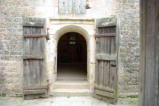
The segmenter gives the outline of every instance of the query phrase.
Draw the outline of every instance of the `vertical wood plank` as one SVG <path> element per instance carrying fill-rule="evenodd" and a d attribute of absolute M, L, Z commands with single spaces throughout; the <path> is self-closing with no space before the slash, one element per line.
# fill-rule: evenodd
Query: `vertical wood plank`
<path fill-rule="evenodd" d="M 96 61 L 96 65 L 95 69 L 96 67 L 95 76 L 95 82 L 98 86 L 99 82 L 99 76 L 98 78 L 99 74 L 99 63 L 97 59 Z"/>
<path fill-rule="evenodd" d="M 98 70 L 99 70 L 99 76 L 98 76 L 99 77 L 99 86 L 102 86 L 102 79 L 103 77 L 102 76 L 103 76 L 103 73 L 102 73 L 103 69 L 102 69 L 103 68 L 103 64 L 101 60 L 97 62 L 99 62 L 99 69 Z M 100 77 L 99 76 L 100 76 Z"/>
<path fill-rule="evenodd" d="M 105 87 L 109 86 L 109 78 L 110 80 L 109 71 L 109 62 L 104 62 L 104 75 L 103 73 L 104 77 L 104 85 Z"/>
<path fill-rule="evenodd" d="M 24 77 L 24 88 L 28 87 L 28 82 L 29 84 L 28 80 L 29 82 L 28 78 L 30 78 L 26 76 L 30 75 L 28 73 L 29 71 L 27 70 L 29 70 L 27 66 L 28 66 L 28 62 L 26 61 L 23 62 L 24 66 L 24 73 L 23 71 Z"/>
<path fill-rule="evenodd" d="M 41 81 L 40 71 L 43 71 L 43 65 L 42 67 L 43 62 L 40 60 L 41 61 L 37 60 L 25 60 L 24 63 L 24 87 L 28 89 L 31 88 L 40 88 L 41 86 L 40 87 Z"/>
<path fill-rule="evenodd" d="M 24 39 L 24 50 L 27 52 L 24 52 L 24 55 L 27 56 L 42 57 L 44 57 L 45 46 L 44 42 L 45 44 L 45 38 L 39 38 L 41 39 L 37 38 L 26 38 L 28 39 Z"/>
<path fill-rule="evenodd" d="M 156 61 L 155 74 L 155 80 L 156 84 L 155 82 L 155 88 L 154 86 L 155 90 L 155 96 L 156 94 L 155 101 L 155 105 L 158 106 L 159 104 L 159 1 L 156 1 L 155 4 L 155 38 L 156 46 L 155 44 L 156 48 L 156 58 L 155 63 Z"/>
<path fill-rule="evenodd" d="M 147 48 L 146 46 L 147 50 L 146 48 L 146 60 L 150 60 L 148 61 L 146 61 L 146 80 L 145 78 L 146 82 L 145 87 L 147 90 L 147 92 L 145 92 L 146 97 L 144 98 L 146 99 L 145 104 L 147 104 L 147 106 L 155 106 L 154 104 L 154 100 L 153 96 L 154 94 L 154 90 L 153 91 L 150 89 L 154 89 L 154 79 L 153 80 L 154 76 L 155 66 L 154 59 L 155 61 L 155 54 L 151 51 L 155 51 L 155 40 L 154 36 L 155 36 L 153 32 L 154 32 L 154 26 L 155 24 L 153 20 L 154 20 L 154 13 L 155 11 L 153 5 L 151 5 L 152 1 L 154 3 L 154 0 L 153 0 L 149 1 L 148 2 L 147 7 L 148 5 L 149 9 L 147 9 L 147 13 L 151 16 L 153 17 L 151 17 L 147 16 L 147 20 L 150 20 L 147 23 L 148 26 L 145 28 L 147 28 L 146 41 L 150 41 L 149 42 L 148 46 L 146 43 Z M 153 100 L 151 101 L 153 102 L 148 102 L 149 99 Z"/>
<path fill-rule="evenodd" d="M 157 0 L 141 0 L 141 40 L 141 55 L 142 53 L 141 60 L 141 80 L 140 97 L 140 101 L 139 105 L 142 106 L 158 106 L 159 104 L 159 90 L 158 86 L 159 86 L 158 66 L 159 56 L 159 44 L 158 46 L 159 39 L 158 34 L 159 36 L 159 1 Z"/>
<path fill-rule="evenodd" d="M 110 42 L 110 54 L 112 54 L 112 55 L 116 53 L 116 42 L 115 37 L 111 37 L 110 40 L 111 44 Z"/>
<path fill-rule="evenodd" d="M 109 78 L 110 82 L 110 87 L 112 88 L 116 88 L 117 82 L 116 83 L 117 79 L 117 75 L 116 71 L 117 73 L 116 69 L 117 70 L 115 65 L 114 65 L 110 63 L 110 80 Z"/>
<path fill-rule="evenodd" d="M 100 38 L 100 43 L 101 43 L 100 47 L 101 45 L 100 49 L 100 53 L 104 53 L 105 43 L 105 39 L 104 38 Z"/>

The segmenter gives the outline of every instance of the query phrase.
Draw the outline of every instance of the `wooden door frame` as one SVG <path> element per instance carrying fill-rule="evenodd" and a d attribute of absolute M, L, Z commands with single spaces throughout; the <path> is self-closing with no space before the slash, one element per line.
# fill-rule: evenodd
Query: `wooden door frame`
<path fill-rule="evenodd" d="M 140 22 L 141 20 L 140 26 L 141 24 L 140 28 L 141 46 L 141 60 L 140 83 L 140 93 L 139 102 L 139 106 L 158 106 L 159 104 L 158 99 L 159 101 L 159 65 L 159 45 L 158 41 L 159 43 L 158 35 L 159 37 L 159 0 L 141 0 L 140 3 L 140 15 L 141 17 Z"/>

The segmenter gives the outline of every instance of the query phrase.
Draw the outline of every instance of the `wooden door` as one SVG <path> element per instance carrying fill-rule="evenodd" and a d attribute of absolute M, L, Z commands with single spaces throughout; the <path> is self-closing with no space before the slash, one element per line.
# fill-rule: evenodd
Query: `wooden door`
<path fill-rule="evenodd" d="M 117 78 L 118 80 L 117 73 L 117 52 L 116 47 L 117 49 L 116 42 L 116 26 L 114 25 L 103 26 L 97 25 L 96 40 L 96 64 L 95 77 L 95 81 L 94 96 L 98 98 L 103 99 L 111 103 L 115 103 L 117 100 Z"/>
<path fill-rule="evenodd" d="M 23 26 L 24 42 L 24 54 L 23 63 L 24 73 L 23 71 L 24 79 L 24 95 L 25 99 L 36 98 L 46 95 L 48 91 L 48 85 L 46 73 L 46 68 L 45 55 L 46 39 L 47 37 L 45 29 L 45 19 L 29 18 L 24 18 Z"/>
<path fill-rule="evenodd" d="M 140 31 L 141 51 L 141 65 L 140 76 L 139 76 L 141 83 L 140 81 L 140 85 L 139 106 L 159 106 L 159 0 L 141 0 L 140 3 L 140 8 L 141 6 L 140 12 L 141 20 L 140 27 Z"/>

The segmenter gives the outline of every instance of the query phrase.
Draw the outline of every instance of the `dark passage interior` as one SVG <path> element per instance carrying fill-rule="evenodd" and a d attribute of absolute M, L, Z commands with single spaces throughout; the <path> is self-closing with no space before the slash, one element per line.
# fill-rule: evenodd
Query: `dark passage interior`
<path fill-rule="evenodd" d="M 57 80 L 64 81 L 80 81 L 87 80 L 87 48 L 86 41 L 84 37 L 78 33 L 73 32 L 69 32 L 69 33 L 64 34 L 60 39 L 58 43 L 58 56 L 57 76 Z"/>

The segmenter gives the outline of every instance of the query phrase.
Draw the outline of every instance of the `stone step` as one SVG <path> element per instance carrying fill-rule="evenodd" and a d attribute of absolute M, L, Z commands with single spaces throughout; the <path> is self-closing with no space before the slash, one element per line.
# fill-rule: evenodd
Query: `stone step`
<path fill-rule="evenodd" d="M 54 89 L 89 89 L 89 85 L 88 81 L 84 81 L 74 82 L 68 82 L 60 81 L 56 81 L 54 85 Z"/>
<path fill-rule="evenodd" d="M 86 96 L 90 95 L 90 90 L 88 89 L 54 89 L 52 93 L 51 94 L 51 95 L 56 96 Z"/>

